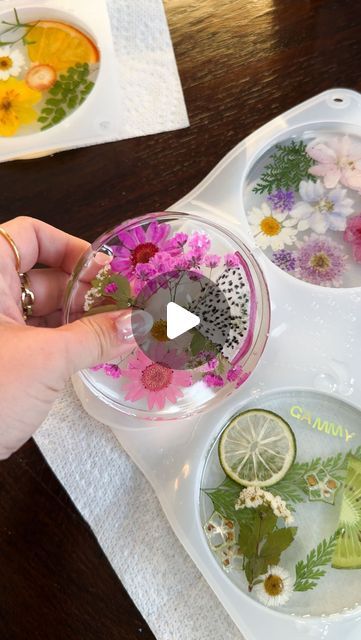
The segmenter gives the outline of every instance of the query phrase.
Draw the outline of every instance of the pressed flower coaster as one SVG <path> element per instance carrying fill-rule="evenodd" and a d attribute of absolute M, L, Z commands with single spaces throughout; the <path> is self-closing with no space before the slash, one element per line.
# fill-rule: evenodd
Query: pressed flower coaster
<path fill-rule="evenodd" d="M 263 275 L 253 257 L 237 238 L 221 227 L 197 217 L 184 214 L 156 213 L 123 224 L 97 240 L 78 266 L 69 287 L 65 313 L 65 321 L 81 310 L 87 315 L 117 309 L 144 310 L 151 314 L 153 323 L 147 335 L 137 339 L 137 345 L 126 355 L 82 373 L 84 381 L 109 403 L 121 412 L 152 419 L 185 418 L 213 405 L 240 387 L 252 372 L 266 343 L 269 320 L 269 301 Z M 199 319 L 199 324 L 175 339 L 170 337 L 167 327 L 169 302 Z"/>

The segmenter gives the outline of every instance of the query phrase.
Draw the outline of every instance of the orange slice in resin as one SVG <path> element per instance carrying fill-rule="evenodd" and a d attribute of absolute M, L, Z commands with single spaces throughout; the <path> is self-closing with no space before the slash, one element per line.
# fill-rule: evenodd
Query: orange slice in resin
<path fill-rule="evenodd" d="M 98 62 L 100 58 L 98 50 L 93 41 L 86 35 L 71 25 L 65 23 L 53 21 L 39 21 L 30 32 L 28 39 L 32 41 L 27 47 L 29 57 L 34 64 L 49 65 L 57 71 L 62 71 L 74 66 L 78 63 L 85 64 L 83 63 L 93 64 Z"/>

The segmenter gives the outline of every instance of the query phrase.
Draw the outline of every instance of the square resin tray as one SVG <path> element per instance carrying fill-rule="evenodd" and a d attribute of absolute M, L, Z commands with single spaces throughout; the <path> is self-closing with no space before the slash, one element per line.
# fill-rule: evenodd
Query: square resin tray
<path fill-rule="evenodd" d="M 340 89 L 324 92 L 265 125 L 234 148 L 199 186 L 171 208 L 223 226 L 246 245 L 261 268 L 270 291 L 271 321 L 267 345 L 252 376 L 229 398 L 203 415 L 175 421 L 150 422 L 122 414 L 93 391 L 82 374 L 74 376 L 74 386 L 86 410 L 113 429 L 116 436 L 151 483 L 176 534 L 247 640 L 261 640 L 266 636 L 281 640 L 314 638 L 359 640 L 361 619 L 360 554 L 360 493 L 358 469 L 361 441 L 361 302 L 359 212 L 360 190 L 361 95 Z M 254 533 L 259 512 L 267 512 L 267 530 Z M 269 585 L 276 598 L 265 597 L 265 581 L 273 565 Z M 260 492 L 245 491 L 243 484 L 254 484 L 260 478 Z M 238 416 L 253 409 L 254 418 Z M 282 427 L 283 438 L 271 430 Z M 229 428 L 243 421 L 233 434 Z"/>

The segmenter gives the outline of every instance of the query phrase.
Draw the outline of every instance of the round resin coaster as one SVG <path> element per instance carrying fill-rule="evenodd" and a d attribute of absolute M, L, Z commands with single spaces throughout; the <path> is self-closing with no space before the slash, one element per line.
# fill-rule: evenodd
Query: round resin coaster
<path fill-rule="evenodd" d="M 297 130 L 293 135 L 266 149 L 252 166 L 246 178 L 243 196 L 248 224 L 257 244 L 274 264 L 289 274 L 306 282 L 326 287 L 353 287 L 361 285 L 361 136 L 345 126 L 318 125 Z"/>
<path fill-rule="evenodd" d="M 358 409 L 331 396 L 309 391 L 272 391 L 259 399 L 252 399 L 223 427 L 208 453 L 201 481 L 200 511 L 205 541 L 209 549 L 209 562 L 218 565 L 218 570 L 226 573 L 239 590 L 254 600 L 288 614 L 319 616 L 343 613 L 357 608 L 360 604 L 361 544 L 361 415 Z M 235 477 L 249 481 L 247 488 L 235 481 Z M 272 474 L 276 482 L 272 484 Z"/>
<path fill-rule="evenodd" d="M 66 21 L 62 17 L 49 19 L 41 9 L 20 8 L 0 13 L 0 137 L 22 136 L 37 133 L 51 128 L 63 121 L 80 107 L 92 91 L 99 73 L 100 54 L 96 44 L 91 36 L 78 27 Z"/>
<path fill-rule="evenodd" d="M 151 325 L 148 334 L 137 339 L 137 345 L 126 356 L 81 373 L 82 380 L 99 400 L 124 413 L 152 420 L 184 418 L 210 407 L 242 385 L 252 372 L 265 346 L 269 324 L 269 302 L 267 288 L 258 264 L 245 246 L 227 230 L 196 216 L 171 213 L 157 213 L 129 221 L 105 234 L 95 242 L 79 263 L 69 285 L 65 308 L 65 322 L 80 316 L 119 309 L 132 310 L 133 333 L 137 337 L 136 322 L 140 310 L 146 310 L 151 316 Z"/>

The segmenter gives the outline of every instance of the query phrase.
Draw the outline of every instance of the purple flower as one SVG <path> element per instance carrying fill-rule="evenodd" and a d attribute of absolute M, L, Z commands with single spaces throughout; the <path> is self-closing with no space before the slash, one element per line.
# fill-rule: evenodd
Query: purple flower
<path fill-rule="evenodd" d="M 209 237 L 206 233 L 202 232 L 193 232 L 189 240 L 189 245 L 192 250 L 197 251 L 197 250 L 203 255 L 208 251 L 211 245 L 211 241 Z"/>
<path fill-rule="evenodd" d="M 178 249 L 182 247 L 187 243 L 188 239 L 188 234 L 180 232 L 175 234 L 173 238 L 171 238 L 168 242 L 168 249 L 171 248 L 176 248 Z"/>
<path fill-rule="evenodd" d="M 107 363 L 103 365 L 103 367 L 105 374 L 113 378 L 118 378 L 121 376 L 121 372 L 119 368 L 116 364 Z"/>
<path fill-rule="evenodd" d="M 205 382 L 207 386 L 211 387 L 215 387 L 219 388 L 224 386 L 224 382 L 223 378 L 219 375 L 214 373 L 208 373 L 203 377 L 203 381 Z"/>
<path fill-rule="evenodd" d="M 222 257 L 215 254 L 210 254 L 205 256 L 203 261 L 205 266 L 210 267 L 211 269 L 216 267 L 220 264 L 221 258 Z"/>
<path fill-rule="evenodd" d="M 286 249 L 281 249 L 274 252 L 272 258 L 273 263 L 282 269 L 287 272 L 293 272 L 296 267 L 296 260 L 295 253 Z"/>
<path fill-rule="evenodd" d="M 116 292 L 118 290 L 118 286 L 115 282 L 111 282 L 104 287 L 104 292 L 107 293 L 111 294 Z"/>
<path fill-rule="evenodd" d="M 200 272 L 192 269 L 188 271 L 188 276 L 190 280 L 194 281 L 198 281 L 202 279 L 203 278 L 203 274 Z"/>
<path fill-rule="evenodd" d="M 272 208 L 281 211 L 282 213 L 291 211 L 294 205 L 295 201 L 295 196 L 293 191 L 288 191 L 281 189 L 279 189 L 267 196 L 267 201 L 271 204 Z"/>
<path fill-rule="evenodd" d="M 337 244 L 331 240 L 314 234 L 308 238 L 304 238 L 305 242 L 298 250 L 296 256 L 296 276 L 308 282 L 323 286 L 341 286 L 342 282 L 342 276 L 346 268 L 346 257 L 343 252 Z"/>
<path fill-rule="evenodd" d="M 169 253 L 165 252 L 159 252 L 150 259 L 149 263 L 152 268 L 154 268 L 157 274 L 162 274 L 170 272 L 174 269 L 174 261 L 172 257 Z"/>
<path fill-rule="evenodd" d="M 175 258 L 174 263 L 174 267 L 180 271 L 187 270 L 191 267 L 191 259 L 187 256 L 189 255 L 180 255 Z"/>
<path fill-rule="evenodd" d="M 241 374 L 242 373 L 242 369 L 239 367 L 233 367 L 235 368 L 231 368 L 227 373 L 227 381 L 231 382 L 235 382 Z"/>
<path fill-rule="evenodd" d="M 230 268 L 235 267 L 239 267 L 240 265 L 240 260 L 239 256 L 235 253 L 233 254 L 225 254 L 224 257 L 224 263 L 226 267 Z"/>

